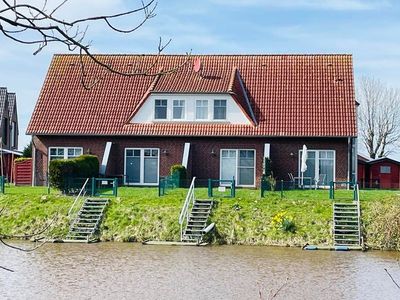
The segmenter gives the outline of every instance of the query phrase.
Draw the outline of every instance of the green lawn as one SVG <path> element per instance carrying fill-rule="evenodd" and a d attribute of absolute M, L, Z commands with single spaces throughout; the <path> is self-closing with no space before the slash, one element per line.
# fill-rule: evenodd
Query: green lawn
<path fill-rule="evenodd" d="M 215 243 L 265 245 L 302 245 L 306 243 L 315 244 L 331 244 L 332 202 L 329 198 L 328 190 L 300 190 L 284 191 L 282 199 L 280 192 L 267 192 L 266 197 L 261 199 L 259 190 L 249 189 L 237 189 L 235 198 L 215 197 L 216 204 L 210 220 L 216 223 L 216 231 L 210 240 Z M 178 216 L 186 194 L 187 189 L 176 189 L 159 198 L 157 188 L 143 188 L 121 187 L 118 191 L 118 197 L 112 199 L 102 226 L 102 240 L 127 241 L 143 241 L 148 239 L 167 240 L 179 240 Z M 59 215 L 48 234 L 53 237 L 60 237 L 68 231 L 67 213 L 73 201 L 73 197 L 64 196 L 53 189 L 48 196 L 46 187 L 14 187 L 6 187 L 6 195 L 0 196 L 0 207 L 7 206 L 0 218 L 0 234 L 19 234 L 35 232 L 50 222 L 54 215 Z M 367 190 L 360 192 L 360 196 L 366 235 L 368 244 L 378 248 L 400 249 L 400 191 Z M 338 201 L 351 200 L 352 191 L 337 190 L 335 196 Z M 281 215 L 294 225 L 295 229 L 284 231 L 277 221 Z M 207 188 L 197 188 L 196 198 L 207 198 Z"/>

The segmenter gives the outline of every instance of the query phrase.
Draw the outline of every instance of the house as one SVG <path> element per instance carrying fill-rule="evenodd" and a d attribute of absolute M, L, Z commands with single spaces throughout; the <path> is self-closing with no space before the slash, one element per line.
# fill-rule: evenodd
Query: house
<path fill-rule="evenodd" d="M 358 181 L 362 187 L 369 188 L 394 189 L 398 189 L 400 186 L 400 161 L 399 161 L 385 157 L 372 160 L 365 159 L 364 157 L 358 155 Z"/>
<path fill-rule="evenodd" d="M 15 155 L 21 155 L 21 153 L 17 151 L 18 147 L 18 135 L 19 135 L 17 111 L 16 94 L 8 92 L 6 87 L 0 87 L 0 120 L 1 124 L 0 133 L 0 153 L 2 156 L 0 162 L 0 169 L 2 168 L 1 174 L 7 176 L 8 180 L 11 180 L 12 172 L 12 168 L 13 160 Z"/>
<path fill-rule="evenodd" d="M 263 163 L 265 156 L 271 158 L 274 175 L 277 179 L 288 180 L 288 173 L 300 174 L 301 149 L 304 144 L 308 147 L 308 168 L 305 177 L 316 178 L 321 174 L 325 174 L 325 186 L 332 180 L 348 180 L 356 175 L 356 153 L 355 149 L 357 134 L 352 55 L 201 55 L 193 57 L 185 64 L 187 57 L 183 55 L 98 55 L 98 59 L 123 72 L 130 72 L 150 68 L 155 71 L 166 70 L 179 66 L 175 72 L 150 76 L 122 76 L 107 71 L 89 61 L 83 76 L 78 55 L 54 55 L 26 133 L 32 135 L 34 163 L 34 182 L 39 185 L 46 184 L 49 160 L 57 158 L 71 158 L 86 153 L 96 154 L 101 162 L 101 174 L 122 177 L 125 185 L 158 185 L 159 177 L 167 175 L 172 164 L 184 164 L 190 177 L 224 179 L 235 177 L 237 186 L 248 187 L 258 186 L 263 172 Z M 87 90 L 81 85 L 81 79 L 93 84 L 91 89 Z"/>

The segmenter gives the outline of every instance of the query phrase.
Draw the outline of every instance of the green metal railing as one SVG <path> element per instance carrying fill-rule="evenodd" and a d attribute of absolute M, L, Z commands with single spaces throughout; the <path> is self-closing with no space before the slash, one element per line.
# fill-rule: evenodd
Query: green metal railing
<path fill-rule="evenodd" d="M 357 200 L 358 196 L 358 193 L 356 188 L 356 184 L 355 182 L 347 181 L 331 181 L 329 187 L 330 185 L 329 192 L 329 199 L 334 200 L 335 198 L 335 186 L 338 185 L 343 185 L 350 189 L 351 187 L 353 190 L 353 200 Z"/>
<path fill-rule="evenodd" d="M 180 177 L 180 176 L 179 172 L 176 172 L 171 175 L 164 177 L 160 177 L 159 181 L 158 190 L 158 194 L 159 196 L 163 196 L 170 190 L 177 188 L 181 186 Z"/>
<path fill-rule="evenodd" d="M 0 193 L 5 194 L 5 176 L 0 176 Z"/>
<path fill-rule="evenodd" d="M 208 197 L 210 198 L 214 197 L 213 187 L 216 186 L 219 188 L 230 188 L 230 192 L 226 197 L 234 198 L 235 196 L 235 180 L 234 178 L 231 180 L 222 180 L 212 179 L 208 179 Z"/>
<path fill-rule="evenodd" d="M 93 197 L 96 196 L 112 196 L 117 197 L 118 193 L 118 178 L 97 178 L 93 177 L 92 179 L 91 190 L 91 194 Z"/>

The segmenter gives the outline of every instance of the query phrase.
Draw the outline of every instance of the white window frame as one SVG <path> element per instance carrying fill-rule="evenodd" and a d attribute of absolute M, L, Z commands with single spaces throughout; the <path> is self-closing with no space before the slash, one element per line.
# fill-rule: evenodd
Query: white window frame
<path fill-rule="evenodd" d="M 124 151 L 124 184 L 126 185 L 139 186 L 158 186 L 159 182 L 160 166 L 160 148 L 142 147 L 143 148 L 137 147 L 133 148 L 125 148 Z M 129 150 L 140 150 L 140 182 L 138 183 L 127 182 L 126 170 L 127 152 Z M 144 162 L 145 158 L 144 153 L 145 150 L 156 150 L 158 151 L 157 164 L 157 182 L 155 183 L 144 183 Z"/>
<path fill-rule="evenodd" d="M 209 99 L 196 99 L 195 102 L 195 112 L 194 119 L 197 121 L 209 121 L 210 119 L 210 107 L 209 103 L 210 103 Z M 198 111 L 197 101 L 202 101 L 202 104 L 205 100 L 207 103 L 207 118 L 197 118 L 197 109 Z M 203 108 L 206 106 L 199 106 L 199 108 Z"/>
<path fill-rule="evenodd" d="M 333 180 L 335 183 L 336 179 L 336 150 L 330 149 L 308 149 L 307 152 L 315 152 L 315 174 L 318 174 L 319 177 L 319 159 L 320 161 L 319 154 L 320 152 L 325 151 L 333 152 Z M 301 148 L 298 152 L 298 158 L 299 156 L 298 163 L 298 177 L 301 178 L 301 160 L 302 150 Z M 311 187 L 316 187 L 315 186 L 315 178 L 312 178 L 311 181 L 312 182 Z M 323 185 L 317 185 L 320 187 L 329 187 L 329 182 L 326 182 L 326 185 L 322 186 Z M 310 187 L 309 185 L 304 185 L 304 187 Z M 317 164 L 317 160 L 318 158 L 318 162 Z"/>
<path fill-rule="evenodd" d="M 164 121 L 169 119 L 169 114 L 168 112 L 169 110 L 168 103 L 171 102 L 167 100 L 169 99 L 154 99 L 154 112 L 153 117 L 155 121 Z M 166 101 L 166 106 L 159 106 L 161 107 L 165 107 L 166 109 L 166 117 L 164 118 L 156 118 L 156 101 Z"/>
<path fill-rule="evenodd" d="M 183 99 L 174 99 L 172 102 L 172 120 L 178 121 L 182 121 L 186 120 L 186 114 L 187 116 L 186 109 L 186 101 Z M 174 118 L 174 111 L 175 107 L 182 107 L 183 109 L 183 118 Z M 183 101 L 183 107 L 182 105 L 176 106 L 174 105 L 175 100 L 176 101 L 179 101 L 179 105 L 181 101 L 182 103 Z"/>
<path fill-rule="evenodd" d="M 225 99 L 214 99 L 213 101 L 212 112 L 213 120 L 218 122 L 219 121 L 226 121 L 228 116 L 228 101 Z M 215 116 L 215 107 L 216 109 L 215 102 L 218 101 L 225 101 L 225 118 L 221 119 L 216 119 Z M 221 105 L 220 107 L 222 107 Z"/>
<path fill-rule="evenodd" d="M 53 147 L 48 147 L 48 161 L 52 160 L 51 159 L 51 150 L 54 149 L 63 149 L 64 151 L 63 158 L 59 157 L 59 155 L 55 155 L 59 158 L 56 159 L 67 159 L 79 157 L 81 155 L 83 155 L 83 147 L 74 147 L 68 146 L 70 147 L 65 147 L 51 146 Z M 73 150 L 79 149 L 81 152 L 81 154 L 79 155 L 69 157 L 68 154 L 68 150 L 70 149 L 75 149 Z"/>
<path fill-rule="evenodd" d="M 225 149 L 220 149 L 220 164 L 219 177 L 221 181 L 222 175 L 222 151 L 236 151 L 236 156 L 235 175 L 235 185 L 238 187 L 255 187 L 256 185 L 256 174 L 257 158 L 256 153 L 257 155 L 256 149 L 243 148 L 239 148 L 231 149 L 223 148 Z M 254 153 L 254 173 L 253 171 L 254 184 L 252 185 L 240 185 L 239 182 L 238 172 L 239 168 L 239 151 L 253 151 Z"/>
<path fill-rule="evenodd" d="M 10 144 L 13 149 L 16 146 L 15 137 L 16 122 L 15 121 L 11 121 L 10 128 Z"/>
<path fill-rule="evenodd" d="M 379 173 L 382 174 L 391 174 L 391 166 L 383 165 L 381 165 L 380 168 Z"/>

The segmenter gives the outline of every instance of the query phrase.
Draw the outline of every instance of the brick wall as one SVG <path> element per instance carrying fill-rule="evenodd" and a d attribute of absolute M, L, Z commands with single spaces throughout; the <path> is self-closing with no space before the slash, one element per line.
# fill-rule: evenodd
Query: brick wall
<path fill-rule="evenodd" d="M 90 153 L 98 156 L 101 163 L 106 142 L 113 142 L 106 172 L 109 175 L 123 175 L 124 169 L 124 148 L 135 148 L 152 147 L 160 149 L 160 176 L 168 175 L 171 165 L 181 163 L 183 154 L 184 142 L 191 143 L 188 170 L 188 174 L 202 179 L 213 178 L 219 178 L 220 166 L 220 150 L 225 148 L 232 149 L 256 149 L 256 180 L 258 184 L 262 173 L 263 156 L 265 143 L 270 143 L 270 154 L 273 165 L 274 176 L 279 179 L 288 180 L 288 173 L 298 174 L 298 167 L 299 151 L 305 143 L 309 149 L 336 150 L 336 180 L 347 180 L 347 138 L 330 138 L 223 138 L 165 137 L 82 137 L 34 136 L 34 140 L 36 163 L 36 184 L 40 185 L 45 183 L 46 174 L 48 166 L 48 156 L 47 151 L 48 147 L 83 147 L 84 153 Z"/>

